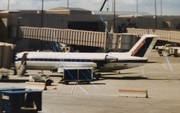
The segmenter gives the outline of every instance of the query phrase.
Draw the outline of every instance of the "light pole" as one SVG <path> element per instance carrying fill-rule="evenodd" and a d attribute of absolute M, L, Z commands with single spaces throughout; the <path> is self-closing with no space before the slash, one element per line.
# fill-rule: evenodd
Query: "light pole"
<path fill-rule="evenodd" d="M 43 27 L 43 22 L 44 12 L 43 14 L 44 6 L 44 0 L 42 0 L 42 4 L 41 17 L 41 27 Z"/>
<path fill-rule="evenodd" d="M 67 8 L 69 8 L 69 0 L 67 0 Z"/>
<path fill-rule="evenodd" d="M 162 15 L 162 0 L 160 0 L 161 8 L 161 17 Z"/>
<path fill-rule="evenodd" d="M 136 13 L 138 13 L 138 0 L 136 0 Z"/>
<path fill-rule="evenodd" d="M 41 17 L 41 27 L 43 27 L 43 23 L 44 15 L 43 9 L 44 11 L 44 0 L 42 0 L 42 4 Z M 43 50 L 43 44 L 41 39 L 40 42 L 40 50 Z"/>
<path fill-rule="evenodd" d="M 116 23 L 116 0 L 114 0 L 114 31 L 115 33 Z"/>
<path fill-rule="evenodd" d="M 8 0 L 8 3 L 7 10 L 9 10 L 9 6 L 10 0 Z"/>
<path fill-rule="evenodd" d="M 156 4 L 156 0 L 154 1 L 155 3 L 155 14 L 154 18 L 155 24 L 155 29 L 157 29 L 157 11 Z"/>

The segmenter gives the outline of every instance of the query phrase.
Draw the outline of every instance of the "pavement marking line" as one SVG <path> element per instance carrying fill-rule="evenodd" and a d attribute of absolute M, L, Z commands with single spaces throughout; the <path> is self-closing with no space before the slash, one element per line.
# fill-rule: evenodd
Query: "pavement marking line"
<path fill-rule="evenodd" d="M 145 78 L 145 73 L 142 67 L 140 68 L 143 75 Z"/>
<path fill-rule="evenodd" d="M 173 74 L 176 74 L 172 66 L 171 65 L 171 64 L 166 53 L 166 52 L 163 51 L 163 55 L 164 55 L 168 65 L 170 69 Z"/>
<path fill-rule="evenodd" d="M 74 85 L 71 92 L 73 95 L 77 87 L 77 85 Z"/>

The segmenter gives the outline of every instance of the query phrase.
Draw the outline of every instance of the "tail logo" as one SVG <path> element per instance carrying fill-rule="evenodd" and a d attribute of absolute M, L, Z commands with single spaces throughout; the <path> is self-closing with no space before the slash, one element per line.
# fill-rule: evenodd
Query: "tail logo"
<path fill-rule="evenodd" d="M 138 48 L 134 48 L 136 49 L 132 51 L 132 56 L 134 56 L 138 51 L 146 42 L 146 40 L 144 40 L 136 47 Z"/>

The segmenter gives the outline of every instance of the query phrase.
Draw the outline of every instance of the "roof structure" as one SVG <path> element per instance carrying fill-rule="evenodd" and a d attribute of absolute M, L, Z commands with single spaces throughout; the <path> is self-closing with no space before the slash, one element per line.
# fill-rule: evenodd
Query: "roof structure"
<path fill-rule="evenodd" d="M 64 10 L 75 11 L 90 11 L 82 8 L 80 8 L 68 7 L 70 8 L 64 7 L 55 7 L 57 8 L 48 9 L 51 10 L 62 10 L 60 11 Z"/>
<path fill-rule="evenodd" d="M 144 12 L 137 12 L 139 13 L 135 12 L 128 12 L 116 11 L 115 14 L 118 15 L 152 15 L 150 13 Z M 92 11 L 92 14 L 97 15 L 95 14 L 99 15 L 98 14 L 108 15 L 112 15 L 115 13 L 112 11 Z"/>
<path fill-rule="evenodd" d="M 91 12 L 92 11 L 81 8 L 77 8 L 69 7 L 71 8 L 63 7 L 55 7 L 57 8 L 53 8 L 45 11 L 48 12 L 52 12 L 52 11 L 57 13 L 57 12 L 61 13 L 59 12 L 67 12 L 67 14 L 77 14 L 79 12 L 85 14 L 91 14 Z"/>

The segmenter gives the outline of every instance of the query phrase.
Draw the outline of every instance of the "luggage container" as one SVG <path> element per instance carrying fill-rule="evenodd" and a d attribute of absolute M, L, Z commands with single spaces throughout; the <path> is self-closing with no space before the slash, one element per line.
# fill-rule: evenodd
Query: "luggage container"
<path fill-rule="evenodd" d="M 63 81 L 65 84 L 69 84 L 69 82 L 84 83 L 90 84 L 90 83 L 93 79 L 93 74 L 92 69 L 64 69 Z"/>
<path fill-rule="evenodd" d="M 20 91 L 3 91 L 1 92 L 2 96 L 1 95 L 2 102 L 2 106 L 3 110 L 7 113 L 23 113 L 21 112 L 26 111 L 30 113 L 37 113 L 37 111 L 41 111 L 42 109 L 42 91 L 32 90 L 22 90 Z M 3 113 L 2 110 L 1 113 Z"/>
<path fill-rule="evenodd" d="M 2 97 L 2 91 L 18 91 L 25 90 L 25 88 L 0 88 L 0 96 Z M 0 113 L 3 113 L 4 109 L 3 108 L 2 99 L 1 97 L 0 100 Z"/>

